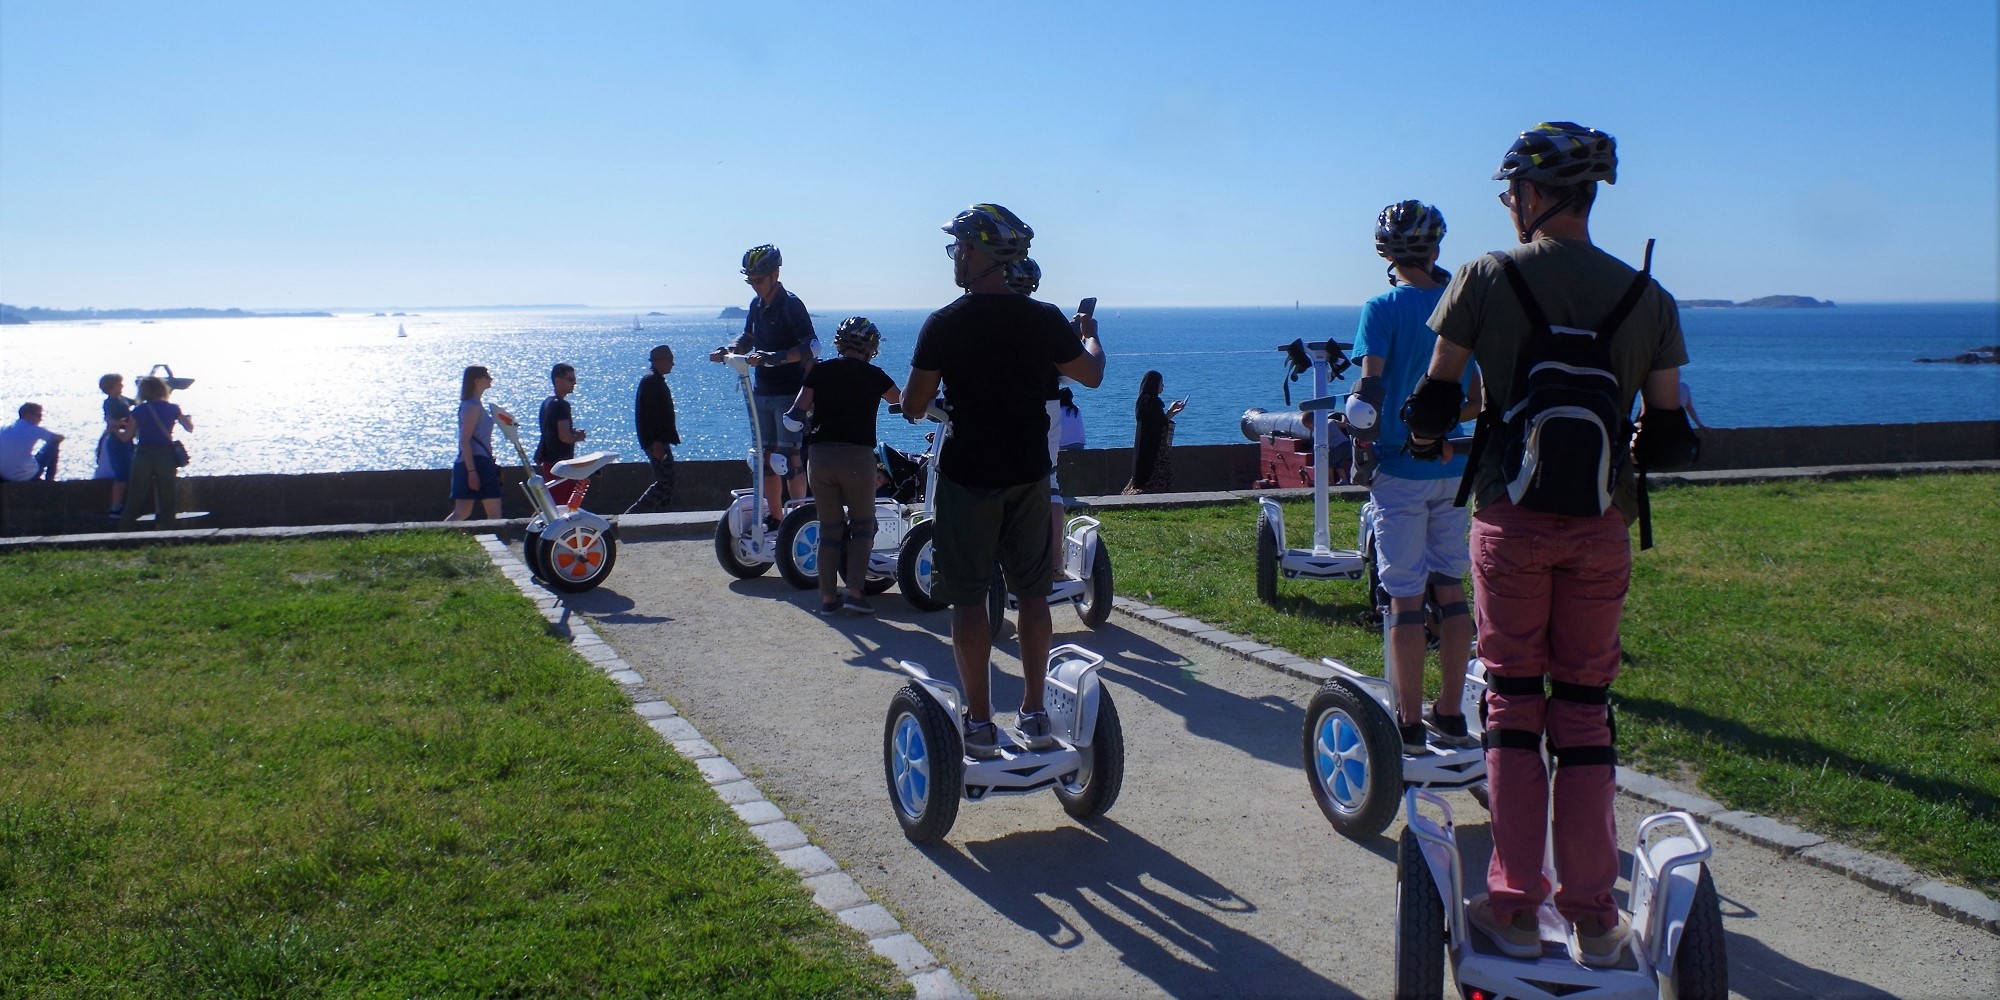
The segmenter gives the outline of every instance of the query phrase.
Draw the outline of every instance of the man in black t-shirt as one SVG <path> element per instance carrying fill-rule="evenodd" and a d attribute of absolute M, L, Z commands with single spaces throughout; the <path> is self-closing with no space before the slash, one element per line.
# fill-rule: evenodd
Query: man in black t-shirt
<path fill-rule="evenodd" d="M 555 502 L 560 506 L 567 505 L 580 484 L 577 480 L 556 480 L 550 471 L 554 464 L 575 457 L 575 444 L 587 437 L 584 430 L 573 427 L 571 406 L 565 397 L 574 390 L 576 382 L 573 366 L 559 362 L 551 370 L 553 393 L 542 402 L 539 415 L 540 440 L 535 455 L 535 460 Z"/>
<path fill-rule="evenodd" d="M 1000 738 L 991 718 L 989 664 L 992 625 L 986 614 L 985 597 L 995 559 L 1019 603 L 1019 641 L 1025 684 L 1017 727 L 1031 750 L 1055 745 L 1042 697 L 1052 628 L 1046 597 L 1055 571 L 1049 548 L 1047 417 L 1043 397 L 1050 367 L 1090 388 L 1101 384 L 1104 361 L 1093 318 L 1079 314 L 1071 324 L 1056 307 L 1018 294 L 1006 283 L 1005 264 L 1025 257 L 1034 232 L 1016 216 L 997 204 L 980 204 L 958 215 L 942 229 L 955 238 L 945 249 L 954 262 L 955 282 L 968 293 L 929 316 L 920 332 L 905 393 L 905 415 L 920 420 L 942 384 L 952 413 L 939 461 L 936 514 L 934 598 L 953 606 L 952 643 L 968 713 L 966 750 L 977 757 L 996 754 Z"/>

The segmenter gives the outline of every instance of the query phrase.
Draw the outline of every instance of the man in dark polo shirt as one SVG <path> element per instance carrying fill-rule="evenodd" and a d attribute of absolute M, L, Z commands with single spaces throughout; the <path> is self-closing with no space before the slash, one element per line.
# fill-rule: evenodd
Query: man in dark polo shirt
<path fill-rule="evenodd" d="M 815 336 L 808 310 L 797 296 L 786 290 L 779 279 L 782 257 L 777 247 L 768 244 L 749 249 L 742 258 L 742 273 L 756 295 L 749 307 L 744 330 L 733 342 L 710 353 L 710 361 L 721 362 L 727 353 L 752 352 L 757 367 L 753 384 L 753 399 L 765 453 L 767 528 L 776 530 L 782 513 L 781 481 L 793 498 L 804 498 L 807 484 L 801 450 L 802 432 L 787 429 L 781 419 L 802 386 L 805 370 L 814 359 Z M 783 461 L 783 477 L 774 469 L 774 458 Z"/>
<path fill-rule="evenodd" d="M 905 415 L 920 420 L 942 384 L 952 413 L 939 461 L 933 596 L 953 607 L 952 644 L 968 715 L 966 752 L 983 758 L 995 755 L 1001 739 L 991 713 L 989 675 L 991 628 L 984 601 L 996 558 L 1019 605 L 1019 642 L 1025 684 L 1017 727 L 1030 749 L 1047 749 L 1055 743 L 1042 698 L 1052 629 L 1047 600 L 1055 569 L 1049 545 L 1047 418 L 1043 392 L 1051 368 L 1090 388 L 1102 383 L 1104 358 L 1092 316 L 1065 317 L 1057 307 L 1017 294 L 1006 281 L 1006 264 L 1026 257 L 1034 232 L 1003 206 L 982 203 L 960 213 L 942 229 L 955 238 L 945 249 L 954 263 L 954 280 L 967 294 L 929 316 L 920 332 L 905 393 Z"/>

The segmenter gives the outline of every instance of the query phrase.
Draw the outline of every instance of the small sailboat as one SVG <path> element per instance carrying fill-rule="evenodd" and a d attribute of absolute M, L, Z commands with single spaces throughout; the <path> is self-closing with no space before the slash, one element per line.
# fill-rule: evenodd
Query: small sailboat
<path fill-rule="evenodd" d="M 403 324 L 399 323 L 396 335 L 399 338 L 407 338 L 407 333 Z"/>
<path fill-rule="evenodd" d="M 642 327 L 639 318 L 635 313 L 633 318 L 632 329 L 633 332 L 642 332 Z"/>

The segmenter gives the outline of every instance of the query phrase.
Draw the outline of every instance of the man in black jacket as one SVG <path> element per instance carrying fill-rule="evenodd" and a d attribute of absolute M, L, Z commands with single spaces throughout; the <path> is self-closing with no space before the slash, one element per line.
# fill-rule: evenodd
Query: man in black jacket
<path fill-rule="evenodd" d="M 650 353 L 650 372 L 639 381 L 636 396 L 636 426 L 639 443 L 652 465 L 654 482 L 625 513 L 661 512 L 670 509 L 675 479 L 674 457 L 671 448 L 679 443 L 673 398 L 664 378 L 674 367 L 674 354 L 668 345 L 658 345 Z"/>

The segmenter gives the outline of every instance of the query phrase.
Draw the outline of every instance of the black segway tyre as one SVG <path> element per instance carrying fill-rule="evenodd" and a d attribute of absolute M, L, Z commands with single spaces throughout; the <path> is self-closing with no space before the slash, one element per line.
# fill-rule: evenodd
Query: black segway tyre
<path fill-rule="evenodd" d="M 1079 820 L 1087 820 L 1103 814 L 1114 804 L 1121 790 L 1125 760 L 1122 726 L 1109 690 L 1100 687 L 1098 713 L 1090 746 L 1081 748 L 1082 766 L 1072 778 L 1057 782 L 1055 793 L 1067 814 Z"/>
<path fill-rule="evenodd" d="M 1084 625 L 1093 629 L 1100 628 L 1108 619 L 1114 601 L 1114 583 L 1112 565 L 1107 546 L 1099 539 L 1091 565 L 1089 586 L 1082 600 L 1077 603 L 1078 615 Z"/>
<path fill-rule="evenodd" d="M 931 584 L 935 577 L 933 542 L 935 531 L 935 521 L 925 521 L 913 526 L 906 536 L 899 553 L 896 581 L 906 601 L 919 611 L 937 611 L 945 609 L 947 605 L 931 597 Z"/>
<path fill-rule="evenodd" d="M 568 593 L 581 593 L 594 588 L 607 579 L 617 560 L 617 541 L 611 531 L 600 532 L 573 524 L 565 526 L 559 524 L 556 531 L 543 533 L 538 545 L 540 574 L 551 588 Z"/>
<path fill-rule="evenodd" d="M 1721 1000 L 1729 995 L 1726 944 L 1718 897 L 1706 864 L 1700 867 L 1696 892 L 1674 957 L 1673 970 L 1677 997 L 1686 1000 Z"/>
<path fill-rule="evenodd" d="M 1277 602 L 1277 581 L 1280 556 L 1276 530 L 1267 513 L 1260 512 L 1257 525 L 1255 582 L 1258 600 L 1270 606 L 1275 606 Z"/>
<path fill-rule="evenodd" d="M 892 806 L 906 838 L 917 844 L 931 843 L 943 837 L 954 823 L 963 787 L 963 749 L 960 734 L 945 710 L 916 685 L 906 685 L 893 698 L 886 718 L 884 737 L 885 776 Z"/>
<path fill-rule="evenodd" d="M 1403 786 L 1400 734 L 1383 708 L 1348 678 L 1337 677 L 1326 682 L 1309 704 L 1303 742 L 1303 761 L 1312 796 L 1337 831 L 1351 839 L 1361 840 L 1378 836 L 1394 818 Z"/>
<path fill-rule="evenodd" d="M 528 529 L 525 534 L 522 549 L 522 561 L 534 577 L 541 578 L 543 573 L 540 562 L 540 547 L 543 533 L 538 529 Z"/>
<path fill-rule="evenodd" d="M 1445 916 L 1437 885 L 1422 854 L 1420 841 L 1407 826 L 1399 839 L 1397 864 L 1398 880 L 1395 932 L 1395 996 L 1400 1000 L 1432 1000 L 1443 996 L 1444 980 Z"/>
<path fill-rule="evenodd" d="M 750 579 L 763 575 L 769 568 L 769 563 L 747 563 L 738 558 L 735 545 L 735 538 L 729 528 L 729 518 L 726 512 L 718 519 L 714 539 L 714 548 L 719 563 L 726 572 L 739 579 Z"/>
<path fill-rule="evenodd" d="M 787 514 L 781 523 L 777 538 L 776 564 L 781 575 L 797 589 L 810 589 L 818 586 L 819 561 L 821 533 L 815 504 L 809 502 L 796 507 Z"/>
<path fill-rule="evenodd" d="M 876 577 L 870 576 L 865 578 L 863 585 L 864 593 L 872 596 L 885 592 L 897 582 L 894 577 Z"/>

